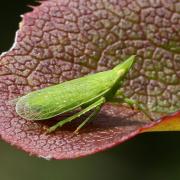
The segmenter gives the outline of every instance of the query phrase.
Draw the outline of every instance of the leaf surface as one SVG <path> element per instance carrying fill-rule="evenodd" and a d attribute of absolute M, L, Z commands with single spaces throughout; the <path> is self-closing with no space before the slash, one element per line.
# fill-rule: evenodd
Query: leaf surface
<path fill-rule="evenodd" d="M 93 1 L 79 0 L 52 0 L 50 1 L 43 1 L 38 7 L 34 7 L 32 12 L 25 14 L 22 21 L 13 46 L 10 51 L 3 54 L 0 59 L 0 134 L 2 139 L 31 154 L 48 159 L 66 159 L 80 157 L 104 150 L 120 143 L 140 133 L 148 131 L 171 130 L 179 130 L 180 113 L 179 115 L 180 103 L 180 20 L 180 4 L 178 0 L 160 0 L 156 1 L 148 0 L 97 0 Z M 66 126 L 51 134 L 45 134 L 44 127 L 48 127 L 61 117 L 54 118 L 50 121 L 38 122 L 31 122 L 21 118 L 17 115 L 13 106 L 8 103 L 8 101 L 35 90 L 89 74 L 109 69 L 133 54 L 137 54 L 137 61 L 124 84 L 123 89 L 128 97 L 141 101 L 152 112 L 152 116 L 158 121 L 153 122 L 149 121 L 142 113 L 119 104 L 113 105 L 109 103 L 106 104 L 93 122 L 82 129 L 80 135 L 72 135 L 80 120 L 78 120 Z"/>

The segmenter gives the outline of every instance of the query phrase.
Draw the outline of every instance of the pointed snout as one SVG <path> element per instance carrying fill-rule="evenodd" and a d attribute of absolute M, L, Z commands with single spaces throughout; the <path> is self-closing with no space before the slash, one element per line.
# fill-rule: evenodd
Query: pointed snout
<path fill-rule="evenodd" d="M 123 76 L 124 75 L 129 72 L 129 71 L 133 65 L 134 64 L 136 55 L 133 55 L 131 56 L 123 62 L 115 67 L 113 70 L 114 70 Z"/>

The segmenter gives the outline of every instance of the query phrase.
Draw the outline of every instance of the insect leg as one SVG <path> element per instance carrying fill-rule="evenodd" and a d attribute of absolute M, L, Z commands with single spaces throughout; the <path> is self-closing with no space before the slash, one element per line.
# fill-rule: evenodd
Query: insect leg
<path fill-rule="evenodd" d="M 126 97 L 122 91 L 118 91 L 115 95 L 116 96 L 112 98 L 112 102 L 119 102 L 128 104 L 131 108 L 134 108 L 134 106 L 141 111 L 152 121 L 153 121 L 153 119 L 146 108 L 140 103 L 139 102 L 132 99 Z M 121 97 L 118 97 L 119 96 Z"/>
<path fill-rule="evenodd" d="M 115 96 L 116 97 L 123 96 L 124 97 L 125 96 L 122 89 L 120 89 L 116 91 Z"/>
<path fill-rule="evenodd" d="M 97 114 L 100 110 L 102 105 L 103 105 L 103 103 L 101 104 L 94 108 L 96 109 L 91 113 L 89 117 L 88 117 L 78 126 L 74 132 L 76 134 L 78 134 L 79 130 L 87 123 L 93 120 L 93 119 Z"/>
<path fill-rule="evenodd" d="M 132 99 L 129 99 L 125 96 L 123 92 L 120 90 L 118 90 L 114 96 L 114 98 L 113 96 L 110 100 L 110 102 L 115 103 L 125 103 L 129 105 L 133 110 L 134 108 L 134 104 L 136 104 L 132 102 L 136 102 L 132 100 L 133 101 L 129 101 Z M 126 99 L 128 99 L 127 102 Z"/>
<path fill-rule="evenodd" d="M 136 101 L 128 98 L 124 98 L 124 102 L 131 106 L 131 107 L 135 107 L 134 106 L 138 108 L 136 109 L 138 109 L 144 113 L 152 122 L 153 120 L 153 119 L 146 108 L 140 103 L 139 103 Z"/>
<path fill-rule="evenodd" d="M 79 117 L 92 109 L 93 109 L 98 106 L 100 106 L 98 105 L 106 102 L 106 101 L 104 97 L 101 97 L 100 99 L 88 106 L 88 107 L 77 113 L 72 116 L 69 117 L 61 121 L 60 121 L 51 127 L 47 129 L 47 133 L 50 133 L 54 131 L 59 127 L 61 127 L 65 124 L 69 122 L 70 122 L 78 117 Z"/>

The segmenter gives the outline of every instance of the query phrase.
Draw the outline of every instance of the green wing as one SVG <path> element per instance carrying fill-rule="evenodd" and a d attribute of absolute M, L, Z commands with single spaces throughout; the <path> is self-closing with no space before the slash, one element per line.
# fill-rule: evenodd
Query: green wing
<path fill-rule="evenodd" d="M 115 76 L 118 76 L 112 71 L 106 71 L 90 75 L 69 81 L 56 85 L 32 92 L 20 98 L 16 105 L 16 112 L 22 117 L 29 120 L 40 120 L 47 119 L 66 112 L 70 111 L 79 107 L 83 105 L 91 102 L 103 96 L 111 89 L 115 82 Z"/>

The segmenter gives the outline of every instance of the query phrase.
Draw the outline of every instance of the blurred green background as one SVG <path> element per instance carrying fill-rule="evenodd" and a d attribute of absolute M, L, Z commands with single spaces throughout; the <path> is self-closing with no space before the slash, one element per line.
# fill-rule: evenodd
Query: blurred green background
<path fill-rule="evenodd" d="M 132 180 L 130 179 L 137 180 L 143 179 L 150 180 L 180 180 L 180 132 L 165 132 L 163 133 L 148 133 L 140 135 L 112 149 L 83 158 L 74 160 L 50 161 L 30 156 L 22 151 L 18 150 L 2 141 L 0 143 L 0 180 L 51 180 L 49 179 L 67 180 L 71 179 L 76 180 L 97 180 L 101 179 L 106 180 L 113 179 Z M 20 15 L 31 10 L 26 6 L 29 4 L 36 4 L 31 0 L 12 0 L 10 1 L 1 1 L 0 8 L 0 52 L 7 51 L 11 46 L 14 40 L 15 33 L 18 28 L 18 24 L 21 20 Z"/>

